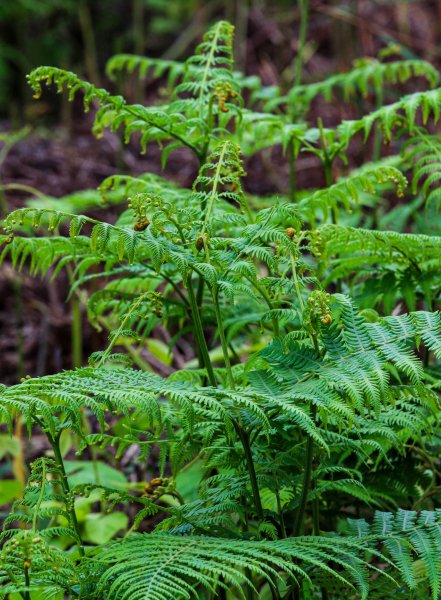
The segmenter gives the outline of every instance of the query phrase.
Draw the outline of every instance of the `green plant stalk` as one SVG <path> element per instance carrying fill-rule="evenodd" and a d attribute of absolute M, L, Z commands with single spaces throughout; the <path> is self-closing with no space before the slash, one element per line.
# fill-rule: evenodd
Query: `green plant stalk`
<path fill-rule="evenodd" d="M 31 600 L 29 589 L 30 587 L 30 580 L 29 567 L 25 566 L 24 567 L 25 584 L 27 589 L 24 595 L 24 600 Z"/>
<path fill-rule="evenodd" d="M 320 137 L 322 148 L 322 162 L 324 170 L 325 175 L 326 187 L 329 188 L 332 184 L 332 175 L 333 157 L 329 154 L 325 136 L 324 131 L 322 119 L 319 116 L 318 121 L 318 125 L 320 133 Z M 334 204 L 331 209 L 331 219 L 333 224 L 337 224 L 338 220 L 338 216 L 337 209 Z"/>
<path fill-rule="evenodd" d="M 199 98 L 198 99 L 200 107 L 200 118 L 204 117 L 203 116 L 203 95 L 205 87 L 206 82 L 209 77 L 214 57 L 214 53 L 216 46 L 220 33 L 220 22 L 215 30 L 214 38 L 211 45 L 210 51 L 204 71 L 201 82 Z"/>
<path fill-rule="evenodd" d="M 62 474 L 61 483 L 65 497 L 70 500 L 71 493 L 67 475 L 65 469 L 60 447 L 60 436 L 53 437 L 47 433 L 48 440 L 53 450 L 55 459 Z M 84 557 L 85 553 L 78 520 L 76 514 L 73 502 L 72 505 L 68 505 L 68 513 L 77 538 L 77 546 L 80 557 Z"/>
<path fill-rule="evenodd" d="M 306 509 L 309 489 L 311 484 L 313 460 L 314 448 L 314 443 L 312 437 L 309 435 L 307 442 L 305 461 L 305 466 L 300 503 L 295 516 L 293 534 L 296 538 L 300 534 Z M 316 353 L 321 354 L 316 335 L 311 335 L 311 337 Z M 316 410 L 315 406 L 312 406 L 312 418 L 315 422 Z M 314 522 L 314 530 L 316 525 L 318 526 L 318 524 Z M 317 514 L 317 521 L 318 519 L 318 512 Z"/>
<path fill-rule="evenodd" d="M 32 522 L 32 530 L 35 535 L 37 528 L 37 522 L 38 514 L 41 505 L 43 501 L 46 485 L 47 480 L 46 479 L 46 463 L 44 459 L 42 462 L 42 483 L 40 492 L 34 511 Z"/>
<path fill-rule="evenodd" d="M 274 306 L 268 294 L 264 288 L 263 288 L 254 280 L 252 278 L 245 275 L 245 277 L 262 297 L 264 298 L 270 310 L 274 309 Z M 275 338 L 280 336 L 280 332 L 279 323 L 277 318 L 273 318 L 272 321 L 274 334 Z"/>
<path fill-rule="evenodd" d="M 295 516 L 293 532 L 294 538 L 300 535 L 304 517 L 307 504 L 307 499 L 311 481 L 314 443 L 310 435 L 307 442 L 305 462 L 305 466 L 300 503 Z"/>
<path fill-rule="evenodd" d="M 71 327 L 72 339 L 72 354 L 73 368 L 79 368 L 82 364 L 82 326 L 81 305 L 78 298 L 74 297 L 71 302 L 72 316 L 72 323 Z"/>
<path fill-rule="evenodd" d="M 234 421 L 234 425 L 240 439 L 243 448 L 252 490 L 256 511 L 260 520 L 264 518 L 257 478 L 248 435 L 241 425 Z M 228 383 L 230 388 L 234 390 L 235 385 L 230 362 L 228 349 L 228 345 L 223 327 L 222 318 L 219 305 L 217 290 L 213 290 L 213 299 L 215 310 L 216 318 L 219 330 L 224 360 L 226 366 Z"/>
<path fill-rule="evenodd" d="M 100 81 L 95 36 L 90 9 L 88 4 L 88 0 L 81 0 L 78 6 L 78 17 L 85 50 L 84 60 L 90 80 L 97 86 L 100 86 Z"/>
<path fill-rule="evenodd" d="M 264 515 L 260 495 L 257 478 L 252 455 L 251 446 L 249 442 L 249 438 L 247 433 L 240 424 L 233 420 L 233 424 L 241 442 L 243 448 L 252 490 L 253 498 L 254 503 L 259 520 L 264 521 Z"/>
<path fill-rule="evenodd" d="M 305 307 L 304 304 L 301 294 L 298 278 L 297 273 L 294 257 L 292 253 L 291 253 L 290 257 L 291 261 L 291 265 L 293 281 L 297 299 L 298 299 L 299 305 L 303 313 Z"/>
<path fill-rule="evenodd" d="M 141 294 L 137 300 L 131 307 L 127 313 L 120 326 L 116 332 L 112 337 L 111 341 L 106 349 L 102 355 L 98 363 L 98 367 L 102 365 L 105 360 L 109 355 L 112 349 L 116 344 L 118 340 L 121 331 L 125 329 L 126 325 L 133 313 L 147 296 L 148 292 Z"/>
<path fill-rule="evenodd" d="M 191 273 L 187 277 L 186 285 L 193 319 L 194 331 L 199 350 L 207 373 L 210 384 L 214 387 L 217 387 L 217 383 L 209 355 L 208 349 L 197 304 L 197 300 L 193 289 Z"/>
<path fill-rule="evenodd" d="M 382 133 L 379 128 L 378 124 L 376 125 L 375 134 L 373 148 L 373 160 L 376 161 L 380 160 L 381 155 Z M 381 86 L 376 86 L 375 90 L 376 100 L 376 110 L 380 109 L 383 105 L 384 100 L 383 87 Z"/>
<path fill-rule="evenodd" d="M 205 233 L 207 225 L 211 216 L 211 213 L 213 208 L 216 195 L 217 186 L 219 185 L 221 170 L 223 163 L 224 158 L 228 143 L 228 140 L 223 143 L 222 150 L 220 154 L 214 177 L 213 184 L 210 196 L 208 202 L 208 207 L 204 199 L 202 206 L 200 211 L 205 212 L 205 216 L 203 226 L 201 232 L 201 236 Z"/>
<path fill-rule="evenodd" d="M 296 182 L 295 159 L 295 155 L 293 142 L 292 139 L 289 145 L 288 150 L 289 172 L 290 197 L 291 202 L 296 202 L 296 186 L 297 186 Z"/>
<path fill-rule="evenodd" d="M 285 539 L 288 537 L 287 534 L 284 518 L 283 508 L 281 502 L 279 490 L 277 487 L 275 494 L 276 496 L 277 507 L 277 511 L 278 513 L 282 538 Z"/>
<path fill-rule="evenodd" d="M 299 46 L 295 62 L 295 67 L 294 86 L 298 86 L 301 84 L 304 59 L 304 52 L 306 41 L 308 27 L 309 9 L 309 0 L 298 0 L 300 11 L 299 45 Z"/>
<path fill-rule="evenodd" d="M 228 345 L 223 325 L 221 312 L 219 304 L 218 291 L 217 289 L 213 289 L 212 294 L 215 311 L 216 318 L 220 336 L 223 355 L 227 373 L 227 378 L 229 387 L 233 390 L 235 389 L 235 384 L 230 362 Z"/>
<path fill-rule="evenodd" d="M 313 520 L 313 535 L 315 536 L 319 536 L 320 534 L 320 520 L 319 505 L 318 498 L 317 498 L 312 501 Z M 314 489 L 315 485 L 314 486 L 314 482 L 311 486 L 312 489 Z"/>

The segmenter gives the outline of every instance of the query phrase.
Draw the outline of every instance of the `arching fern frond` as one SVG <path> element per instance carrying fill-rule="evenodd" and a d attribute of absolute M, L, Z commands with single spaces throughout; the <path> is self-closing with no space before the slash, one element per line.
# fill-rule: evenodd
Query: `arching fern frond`
<path fill-rule="evenodd" d="M 387 387 L 390 375 L 388 365 L 392 364 L 414 383 L 420 381 L 423 375 L 422 365 L 410 349 L 410 345 L 421 339 L 438 356 L 441 350 L 441 319 L 439 313 L 418 312 L 398 317 L 385 317 L 374 323 L 368 323 L 358 314 L 348 297 L 337 294 L 333 296 L 340 311 L 339 328 L 326 324 L 321 326 L 324 356 L 318 355 L 316 351 L 288 338 L 286 342 L 277 339 L 260 353 L 268 363 L 269 369 L 250 373 L 251 385 L 261 389 L 263 383 L 283 400 L 289 403 L 305 401 L 311 402 L 324 411 L 332 414 L 339 405 L 339 399 L 342 395 L 362 415 L 369 405 L 378 411 L 381 402 L 388 401 Z"/>
<path fill-rule="evenodd" d="M 411 590 L 417 590 L 419 582 L 415 575 L 415 561 L 421 561 L 425 567 L 424 579 L 429 582 L 433 600 L 438 599 L 441 588 L 441 579 L 439 573 L 439 566 L 441 559 L 441 517 L 439 511 L 423 511 L 419 514 L 415 511 L 399 509 L 397 513 L 376 512 L 373 521 L 370 525 L 363 519 L 349 520 L 349 531 L 352 536 L 357 535 L 360 539 L 373 535 L 383 539 L 385 550 L 398 568 L 404 584 Z"/>
<path fill-rule="evenodd" d="M 374 94 L 379 94 L 389 84 L 404 83 L 414 77 L 422 77 L 426 79 L 431 87 L 435 87 L 439 81 L 439 73 L 433 65 L 423 60 L 413 59 L 396 61 L 384 63 L 372 58 L 366 58 L 355 61 L 353 70 L 331 76 L 320 82 L 296 86 L 286 96 L 269 103 L 266 109 L 271 110 L 273 106 L 282 104 L 295 105 L 299 103 L 309 106 L 313 99 L 322 94 L 327 102 L 332 101 L 335 90 L 341 90 L 344 100 L 348 101 L 356 94 L 366 97 L 372 87 Z"/>
<path fill-rule="evenodd" d="M 361 598 L 367 598 L 366 570 L 368 566 L 361 554 L 368 548 L 363 539 L 358 540 L 359 548 L 348 539 L 310 537 L 281 541 L 246 541 L 199 536 L 186 537 L 163 534 L 133 535 L 112 545 L 98 554 L 97 558 L 103 570 L 98 582 L 97 596 L 107 589 L 114 599 L 137 600 L 145 599 L 168 600 L 197 598 L 198 587 L 211 590 L 234 589 L 237 596 L 245 598 L 245 587 L 255 588 L 247 573 L 277 586 L 283 574 L 292 577 L 294 581 L 313 578 L 315 569 L 324 570 L 331 580 L 335 578 L 350 589 L 355 586 L 361 593 Z"/>
<path fill-rule="evenodd" d="M 139 79 L 143 79 L 149 74 L 156 79 L 166 76 L 167 85 L 171 87 L 175 85 L 177 80 L 183 76 L 185 69 L 184 63 L 178 61 L 144 57 L 130 54 L 117 54 L 107 61 L 106 68 L 106 74 L 112 80 L 116 80 L 117 74 L 123 71 L 130 74 L 138 70 Z"/>
<path fill-rule="evenodd" d="M 421 191 L 426 201 L 426 205 L 431 202 L 435 202 L 437 211 L 441 204 L 441 188 L 439 184 L 441 179 L 441 139 L 435 135 L 430 135 L 420 131 L 417 135 L 407 140 L 403 146 L 403 155 L 405 159 L 409 161 L 413 171 L 412 186 L 413 193 L 416 193 L 420 187 Z"/>
<path fill-rule="evenodd" d="M 373 294 L 373 299 L 381 299 L 387 293 L 391 299 L 399 291 L 412 311 L 416 304 L 416 295 L 420 294 L 431 302 L 431 298 L 436 296 L 439 284 L 441 238 L 419 234 L 405 234 L 392 231 L 375 231 L 338 225 L 323 225 L 310 235 L 313 251 L 321 262 L 321 271 L 325 276 L 325 281 L 330 282 L 345 277 L 363 285 L 367 295 Z M 384 276 L 384 285 L 380 284 Z"/>
<path fill-rule="evenodd" d="M 342 179 L 333 185 L 323 190 L 318 190 L 309 196 L 307 195 L 299 201 L 299 207 L 300 211 L 310 218 L 319 209 L 323 210 L 324 219 L 327 220 L 329 209 L 335 209 L 338 205 L 342 205 L 347 211 L 351 210 L 351 206 L 359 203 L 360 196 L 364 191 L 374 195 L 376 185 L 384 186 L 387 182 L 397 187 L 397 196 L 402 196 L 407 185 L 407 180 L 397 168 L 380 163 L 372 166 Z"/>
<path fill-rule="evenodd" d="M 84 94 L 84 105 L 87 112 L 92 103 L 96 102 L 100 108 L 96 115 L 93 127 L 93 131 L 99 138 L 107 126 L 114 132 L 121 126 L 125 129 L 125 140 L 128 141 L 133 133 L 141 133 L 141 146 L 144 151 L 148 142 L 152 140 L 173 140 L 183 146 L 190 147 L 198 156 L 200 152 L 192 141 L 194 130 L 188 128 L 186 120 L 177 110 L 167 111 L 167 107 L 161 108 L 151 107 L 147 108 L 141 105 L 128 105 L 122 96 L 114 96 L 104 89 L 97 88 L 91 84 L 82 80 L 74 73 L 53 67 L 38 67 L 28 77 L 29 83 L 34 91 L 34 97 L 39 98 L 42 92 L 42 84 L 49 86 L 53 84 L 57 86 L 57 90 L 60 94 L 64 89 L 68 90 L 71 101 L 79 91 Z"/>
<path fill-rule="evenodd" d="M 90 250 L 98 255 L 103 254 L 111 245 L 115 249 L 119 260 L 127 259 L 133 265 L 137 246 L 139 242 L 139 233 L 134 229 L 118 227 L 89 217 L 45 208 L 40 209 L 34 208 L 22 208 L 10 213 L 4 221 L 4 228 L 8 231 L 12 231 L 17 225 L 31 224 L 35 229 L 43 224 L 47 225 L 49 231 L 54 231 L 62 224 L 69 220 L 69 233 L 72 238 L 77 238 L 86 224 L 92 226 L 90 237 Z M 55 247 L 51 245 L 49 247 L 55 251 Z"/>
<path fill-rule="evenodd" d="M 349 121 L 343 121 L 337 128 L 338 136 L 341 143 L 344 148 L 348 146 L 352 138 L 359 132 L 363 132 L 365 140 L 369 135 L 375 123 L 381 126 L 382 133 L 386 141 L 390 141 L 394 128 L 400 125 L 404 126 L 407 131 L 412 133 L 415 126 L 416 113 L 421 108 L 423 123 L 426 123 L 431 115 L 437 123 L 440 115 L 441 87 L 430 91 L 416 93 L 404 96 L 401 100 L 392 104 L 386 105 L 367 115 L 358 120 Z"/>

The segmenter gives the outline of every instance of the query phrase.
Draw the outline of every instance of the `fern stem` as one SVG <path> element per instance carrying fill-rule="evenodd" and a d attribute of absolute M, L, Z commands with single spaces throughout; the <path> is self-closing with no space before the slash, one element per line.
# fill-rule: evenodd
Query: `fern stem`
<path fill-rule="evenodd" d="M 133 313 L 138 307 L 144 299 L 148 296 L 149 292 L 141 294 L 134 304 L 130 308 L 127 313 L 120 326 L 113 336 L 108 346 L 102 355 L 97 365 L 98 368 L 102 365 L 109 355 L 111 351 L 116 344 L 118 340 L 120 333 L 125 329 L 127 324 Z"/>
<path fill-rule="evenodd" d="M 79 300 L 77 297 L 73 297 L 71 302 L 72 306 L 71 308 L 72 312 L 72 323 L 71 327 L 72 337 L 72 345 L 73 367 L 78 369 L 82 363 L 82 324 L 81 305 Z"/>
<path fill-rule="evenodd" d="M 293 532 L 294 537 L 300 536 L 300 534 L 307 504 L 307 499 L 311 481 L 312 471 L 313 450 L 314 444 L 311 436 L 309 436 L 307 442 L 305 462 L 305 467 L 302 485 L 302 489 L 300 503 L 296 513 Z"/>
<path fill-rule="evenodd" d="M 295 164 L 295 160 L 294 145 L 292 140 L 289 145 L 288 151 L 289 167 L 289 173 L 290 195 L 290 200 L 295 203 L 296 197 L 296 179 Z"/>
<path fill-rule="evenodd" d="M 187 277 L 186 285 L 187 289 L 193 318 L 194 331 L 199 350 L 207 373 L 210 384 L 214 387 L 217 387 L 217 383 L 211 362 L 205 337 L 201 320 L 200 313 L 198 309 L 196 297 L 193 289 L 191 273 Z"/>
<path fill-rule="evenodd" d="M 224 330 L 220 308 L 219 303 L 218 290 L 214 288 L 212 294 L 215 311 L 216 318 L 218 326 L 224 360 L 226 368 L 228 384 L 233 391 L 235 388 L 235 384 L 230 362 L 228 345 Z"/>
<path fill-rule="evenodd" d="M 279 490 L 277 487 L 275 494 L 276 496 L 277 507 L 277 511 L 278 513 L 282 538 L 285 539 L 288 537 L 287 534 L 284 518 L 283 508 L 281 502 Z"/>
<path fill-rule="evenodd" d="M 320 520 L 319 505 L 318 498 L 315 498 L 312 503 L 313 521 L 313 535 L 318 536 L 320 535 Z M 313 482 L 312 489 L 314 489 L 315 488 L 315 484 Z"/>
<path fill-rule="evenodd" d="M 30 600 L 30 594 L 29 590 L 30 586 L 30 581 L 29 568 L 28 566 L 24 566 L 24 573 L 26 589 L 24 596 L 24 600 Z"/>
<path fill-rule="evenodd" d="M 299 46 L 295 63 L 295 73 L 294 86 L 299 86 L 301 82 L 304 59 L 304 52 L 308 27 L 309 5 L 309 0 L 298 0 L 300 11 Z"/>
<path fill-rule="evenodd" d="M 32 522 L 32 530 L 35 535 L 37 528 L 37 519 L 39 510 L 44 498 L 44 495 L 47 481 L 46 478 L 46 463 L 44 458 L 42 464 L 41 488 L 39 496 L 37 502 L 35 506 Z"/>
<path fill-rule="evenodd" d="M 245 275 L 245 277 L 251 284 L 261 295 L 265 300 L 270 310 L 274 309 L 274 306 L 267 292 L 259 285 L 257 281 L 252 279 L 252 278 Z M 279 323 L 276 317 L 272 319 L 274 334 L 275 337 L 279 337 L 280 335 Z"/>
<path fill-rule="evenodd" d="M 320 134 L 320 138 L 322 147 L 322 162 L 325 174 L 326 187 L 329 188 L 332 184 L 332 176 L 333 156 L 329 153 L 324 131 L 322 119 L 319 116 L 318 121 L 318 125 Z M 334 204 L 331 208 L 331 220 L 333 224 L 337 224 L 338 220 L 338 217 L 336 205 Z"/>
<path fill-rule="evenodd" d="M 217 188 L 219 184 L 221 175 L 221 171 L 223 164 L 227 148 L 230 142 L 227 139 L 223 144 L 221 152 L 218 161 L 215 173 L 214 175 L 212 188 L 208 203 L 206 210 L 204 221 L 201 233 L 202 236 L 206 229 L 214 204 L 217 192 Z"/>
<path fill-rule="evenodd" d="M 291 261 L 292 275 L 296 294 L 301 310 L 304 311 L 304 304 L 300 289 L 295 262 L 293 255 L 291 253 L 290 257 Z"/>
<path fill-rule="evenodd" d="M 76 535 L 77 546 L 80 557 L 84 557 L 85 553 L 78 521 L 75 510 L 74 503 L 70 504 L 71 496 L 71 492 L 60 448 L 59 436 L 53 437 L 47 433 L 46 435 L 54 453 L 55 459 L 62 475 L 61 480 L 61 485 L 67 501 L 67 508 L 71 523 Z"/>
<path fill-rule="evenodd" d="M 250 444 L 248 434 L 237 422 L 233 420 L 233 424 L 239 437 L 243 448 L 252 490 L 254 504 L 260 521 L 263 521 L 264 517 L 263 509 L 261 501 L 257 478 Z"/>
<path fill-rule="evenodd" d="M 203 116 L 203 102 L 205 90 L 206 82 L 209 78 L 212 65 L 214 61 L 214 56 L 217 45 L 217 41 L 219 37 L 221 30 L 221 23 L 218 23 L 215 29 L 214 35 L 211 41 L 211 45 L 209 54 L 206 65 L 204 69 L 203 75 L 200 86 L 200 91 L 198 100 L 199 102 L 199 115 L 201 119 Z"/>

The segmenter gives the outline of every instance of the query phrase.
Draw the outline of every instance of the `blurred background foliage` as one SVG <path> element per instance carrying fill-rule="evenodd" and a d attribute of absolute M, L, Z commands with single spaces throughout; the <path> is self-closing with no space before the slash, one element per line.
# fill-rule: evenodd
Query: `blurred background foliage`
<path fill-rule="evenodd" d="M 318 79 L 331 68 L 339 70 L 349 66 L 356 56 L 374 56 L 379 47 L 391 42 L 404 46 L 407 57 L 417 56 L 434 61 L 439 59 L 438 35 L 441 12 L 441 3 L 422 0 L 298 0 L 130 0 L 7 0 L 0 3 L 0 115 L 18 122 L 35 116 L 36 109 L 29 106 L 30 96 L 25 77 L 36 65 L 48 64 L 75 71 L 96 84 L 103 84 L 103 68 L 106 60 L 115 53 L 126 52 L 179 60 L 190 54 L 201 34 L 214 19 L 225 18 L 236 25 L 236 56 L 238 70 L 260 75 L 267 85 L 280 80 L 286 84 L 292 82 L 295 57 L 299 42 L 300 12 L 303 5 L 309 13 L 307 44 L 305 48 L 306 77 Z"/>

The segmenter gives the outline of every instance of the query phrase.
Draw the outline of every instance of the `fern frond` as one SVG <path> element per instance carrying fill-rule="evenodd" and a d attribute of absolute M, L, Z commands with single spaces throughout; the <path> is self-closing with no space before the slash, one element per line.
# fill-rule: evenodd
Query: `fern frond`
<path fill-rule="evenodd" d="M 419 515 L 414 511 L 399 509 L 396 514 L 380 512 L 376 512 L 371 527 L 363 520 L 349 520 L 350 533 L 359 535 L 361 539 L 372 533 L 383 539 L 385 547 L 400 571 L 400 575 L 407 586 L 411 589 L 416 589 L 417 583 L 414 573 L 415 559 L 423 562 L 425 569 L 425 578 L 429 581 L 433 600 L 438 598 L 441 585 L 441 581 L 439 573 L 439 567 L 441 559 L 440 538 L 440 516 L 438 511 L 424 511 Z"/>
<path fill-rule="evenodd" d="M 176 87 L 176 97 L 188 96 L 176 101 L 176 105 L 185 107 L 186 112 L 194 110 L 196 116 L 203 118 L 207 108 L 216 106 L 215 101 L 217 101 L 217 110 L 219 116 L 231 109 L 236 110 L 235 101 L 240 100 L 240 89 L 233 75 L 233 45 L 234 27 L 226 21 L 220 21 L 209 29 L 196 49 L 195 54 L 186 61 L 184 81 Z"/>
<path fill-rule="evenodd" d="M 379 164 L 363 170 L 347 177 L 325 189 L 316 191 L 311 196 L 307 195 L 299 201 L 298 207 L 300 212 L 304 214 L 305 218 L 309 217 L 319 209 L 323 211 L 324 219 L 327 220 L 329 210 L 334 208 L 338 205 L 342 205 L 347 211 L 351 211 L 351 206 L 360 202 L 360 196 L 366 192 L 374 195 L 376 186 L 383 186 L 389 182 L 397 188 L 397 196 L 402 196 L 407 185 L 407 180 L 397 168 L 380 163 Z"/>
<path fill-rule="evenodd" d="M 141 132 L 141 147 L 144 152 L 147 144 L 150 140 L 174 140 L 181 145 L 189 147 L 197 154 L 201 153 L 191 141 L 193 129 L 189 129 L 185 118 L 175 110 L 167 112 L 167 109 L 147 108 L 141 105 L 128 105 L 122 96 L 114 96 L 104 89 L 97 88 L 91 84 L 82 80 L 72 72 L 52 67 L 38 67 L 28 77 L 29 83 L 34 91 L 34 97 L 39 98 L 42 92 L 42 83 L 48 86 L 55 84 L 59 93 L 66 89 L 69 93 L 69 99 L 73 100 L 76 94 L 81 91 L 84 95 L 84 101 L 85 111 L 89 110 L 91 103 L 96 102 L 100 108 L 96 115 L 93 127 L 93 131 L 99 138 L 107 126 L 114 132 L 121 126 L 125 129 L 125 140 L 128 141 L 133 133 Z"/>
<path fill-rule="evenodd" d="M 97 595 L 106 590 L 116 599 L 136 600 L 149 597 L 158 600 L 170 600 L 180 598 L 196 598 L 199 587 L 218 592 L 222 589 L 232 589 L 241 597 L 245 597 L 244 587 L 255 588 L 246 571 L 276 586 L 283 573 L 296 580 L 314 577 L 314 569 L 323 569 L 331 579 L 335 578 L 350 588 L 359 586 L 360 581 L 365 582 L 365 569 L 367 565 L 360 555 L 366 548 L 361 538 L 359 547 L 347 540 L 308 537 L 282 541 L 253 542 L 200 536 L 183 537 L 164 534 L 133 535 L 114 544 L 97 555 L 97 559 L 102 566 L 103 572 L 98 582 Z M 328 566 L 334 560 L 334 566 Z"/>
<path fill-rule="evenodd" d="M 433 65 L 423 60 L 413 59 L 396 61 L 384 63 L 372 58 L 356 60 L 353 70 L 331 76 L 320 82 L 297 86 L 291 89 L 287 96 L 269 102 L 266 106 L 267 110 L 272 110 L 275 105 L 279 106 L 284 104 L 309 106 L 314 98 L 322 94 L 327 102 L 332 101 L 335 90 L 341 90 L 344 100 L 348 101 L 356 94 L 366 97 L 372 87 L 375 94 L 390 84 L 404 83 L 414 77 L 424 77 L 431 87 L 435 87 L 439 81 L 439 73 Z"/>
<path fill-rule="evenodd" d="M 403 146 L 403 155 L 405 159 L 409 161 L 413 171 L 412 186 L 413 194 L 420 188 L 426 201 L 426 205 L 436 200 L 436 208 L 438 211 L 440 204 L 440 191 L 439 186 L 441 167 L 441 140 L 436 136 L 431 136 L 421 131 L 416 136 L 412 136 Z"/>
<path fill-rule="evenodd" d="M 150 72 L 153 78 L 158 79 L 166 75 L 166 79 L 168 87 L 173 87 L 178 79 L 183 76 L 185 69 L 184 63 L 176 61 L 157 58 L 150 58 L 129 54 L 117 54 L 107 61 L 106 68 L 106 73 L 109 78 L 114 81 L 118 73 L 122 71 L 126 72 L 130 74 L 138 70 L 139 79 L 144 79 Z"/>
<path fill-rule="evenodd" d="M 399 125 L 404 125 L 407 131 L 411 134 L 414 130 L 417 110 L 421 109 L 423 123 L 426 124 L 431 115 L 435 123 L 439 121 L 440 111 L 441 87 L 433 90 L 424 92 L 419 92 L 405 96 L 397 102 L 382 107 L 358 120 L 351 121 L 347 120 L 343 121 L 337 128 L 338 137 L 341 143 L 343 148 L 347 147 L 352 139 L 358 132 L 363 131 L 365 140 L 369 136 L 374 124 L 380 125 L 382 133 L 386 141 L 390 141 L 393 129 Z"/>

